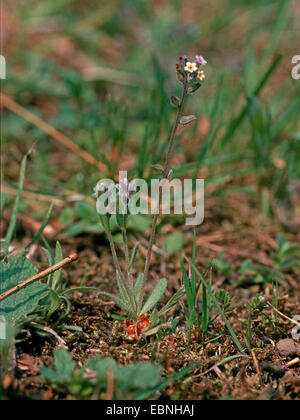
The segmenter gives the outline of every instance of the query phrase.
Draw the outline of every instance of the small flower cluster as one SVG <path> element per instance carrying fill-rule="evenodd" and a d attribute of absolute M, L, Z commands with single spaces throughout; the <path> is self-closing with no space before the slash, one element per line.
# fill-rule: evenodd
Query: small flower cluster
<path fill-rule="evenodd" d="M 123 178 L 119 183 L 120 184 L 116 184 L 116 189 L 117 187 L 119 197 L 125 202 L 128 203 L 133 193 L 134 194 L 137 190 L 136 181 L 134 180 L 130 182 L 129 182 L 127 178 Z"/>
<path fill-rule="evenodd" d="M 249 305 L 250 305 L 250 308 L 253 313 L 258 313 L 265 309 L 267 305 L 267 299 L 264 295 L 260 294 L 258 294 L 252 298 Z"/>
<path fill-rule="evenodd" d="M 196 55 L 194 63 L 188 60 L 187 56 L 180 56 L 179 61 L 176 65 L 177 76 L 180 82 L 184 83 L 186 79 L 191 85 L 189 91 L 191 93 L 198 89 L 201 85 L 198 81 L 203 81 L 205 77 L 205 72 L 199 68 L 202 66 L 206 66 L 207 62 L 202 56 Z"/>
<path fill-rule="evenodd" d="M 113 182 L 110 182 L 108 186 L 106 183 L 100 180 L 94 188 L 94 193 L 91 195 L 95 198 L 98 198 L 101 193 L 107 193 L 108 198 L 113 192 L 117 190 L 120 197 L 125 197 L 128 201 L 132 194 L 136 192 L 136 182 L 134 181 L 128 182 L 128 178 L 123 178 L 118 185 Z"/>
<path fill-rule="evenodd" d="M 98 200 L 103 194 L 105 194 L 103 198 L 108 199 L 109 203 L 106 208 L 108 213 L 115 213 L 118 206 L 118 208 L 122 214 L 127 214 L 128 210 L 129 202 L 132 195 L 136 192 L 137 188 L 135 181 L 128 182 L 128 179 L 124 176 L 117 185 L 111 180 L 105 180 L 108 182 L 99 181 L 95 187 L 92 196 Z M 100 202 L 104 205 L 104 199 Z"/>
<path fill-rule="evenodd" d="M 109 196 L 115 191 L 115 184 L 113 183 L 106 185 L 106 183 L 99 181 L 96 185 L 93 190 L 94 191 L 92 195 L 93 197 L 97 199 L 101 193 L 107 193 L 108 197 Z"/>

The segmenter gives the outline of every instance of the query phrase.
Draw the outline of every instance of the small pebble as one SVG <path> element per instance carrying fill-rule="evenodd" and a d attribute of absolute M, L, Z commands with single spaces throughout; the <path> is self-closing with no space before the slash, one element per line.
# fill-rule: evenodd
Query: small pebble
<path fill-rule="evenodd" d="M 276 348 L 278 351 L 280 355 L 285 357 L 297 355 L 297 353 L 300 353 L 300 344 L 296 343 L 294 340 L 290 339 L 282 339 L 284 340 L 280 340 L 276 345 Z"/>

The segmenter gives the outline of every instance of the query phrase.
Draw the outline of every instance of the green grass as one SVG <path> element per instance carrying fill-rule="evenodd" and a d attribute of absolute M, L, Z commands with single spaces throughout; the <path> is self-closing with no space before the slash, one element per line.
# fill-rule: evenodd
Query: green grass
<path fill-rule="evenodd" d="M 114 176 L 117 166 L 109 157 L 117 145 L 123 158 L 134 155 L 135 161 L 130 172 L 132 176 L 143 176 L 148 166 L 159 161 L 167 146 L 173 111 L 167 97 L 175 86 L 173 68 L 178 55 L 184 53 L 203 53 L 209 61 L 205 86 L 197 99 L 196 114 L 200 117 L 209 116 L 211 125 L 205 137 L 199 141 L 195 126 L 178 137 L 179 151 L 185 158 L 185 163 L 175 168 L 181 175 L 192 169 L 196 178 L 200 168 L 209 167 L 209 182 L 217 185 L 220 178 L 242 169 L 238 166 L 243 160 L 245 175 L 263 171 L 260 177 L 280 199 L 287 197 L 287 182 L 298 172 L 299 158 L 292 159 L 288 144 L 299 129 L 296 112 L 299 105 L 296 88 L 287 73 L 274 86 L 270 81 L 290 53 L 293 31 L 287 31 L 293 21 L 291 0 L 250 2 L 218 0 L 218 9 L 227 13 L 213 13 L 214 6 L 201 13 L 201 6 L 191 5 L 200 18 L 188 23 L 180 18 L 181 1 L 168 3 L 157 12 L 145 1 L 128 1 L 121 5 L 117 1 L 95 7 L 84 7 L 80 13 L 74 0 L 60 2 L 45 1 L 42 5 L 33 0 L 18 6 L 17 13 L 22 22 L 20 35 L 15 40 L 15 47 L 8 69 L 10 76 L 6 82 L 7 89 L 17 101 L 38 115 L 42 116 L 37 100 L 41 98 L 52 101 L 56 109 L 56 114 L 46 117 L 47 122 L 71 137 L 78 145 L 98 158 L 107 167 L 107 175 Z M 60 173 L 60 164 L 51 158 L 57 145 L 42 132 L 16 115 L 7 114 L 3 139 L 6 144 L 16 143 L 26 150 L 33 140 L 38 140 L 37 153 L 28 171 L 31 185 L 47 194 L 63 194 L 67 190 L 89 195 L 91 186 L 98 177 L 97 170 L 80 160 L 75 172 L 70 166 Z M 86 77 L 84 63 L 80 71 L 76 70 L 72 59 L 64 66 L 52 56 L 54 34 L 62 41 L 71 38 L 74 45 L 69 47 L 71 57 L 81 54 L 96 67 L 101 69 L 100 76 Z M 60 29 L 30 48 L 23 47 L 31 31 L 52 20 Z M 132 39 L 132 34 L 139 29 L 148 36 L 146 46 Z M 285 170 L 275 170 L 271 159 L 279 155 L 287 164 Z M 193 159 L 188 155 L 184 143 L 189 136 L 194 140 Z M 249 14 L 237 43 L 236 37 L 242 14 Z M 106 56 L 100 41 L 106 37 L 108 45 Z M 124 40 L 126 47 L 119 49 L 113 45 Z M 109 50 L 118 57 L 115 63 L 109 58 Z M 121 11 L 128 13 L 128 19 L 120 20 Z M 124 72 L 118 77 L 112 77 L 114 70 Z M 260 42 L 263 47 L 263 53 L 254 47 Z M 235 57 L 239 57 L 239 66 L 234 63 Z M 225 159 L 229 165 L 218 165 Z M 300 140 L 293 140 L 297 148 Z M 22 73 L 17 70 L 21 65 Z"/>

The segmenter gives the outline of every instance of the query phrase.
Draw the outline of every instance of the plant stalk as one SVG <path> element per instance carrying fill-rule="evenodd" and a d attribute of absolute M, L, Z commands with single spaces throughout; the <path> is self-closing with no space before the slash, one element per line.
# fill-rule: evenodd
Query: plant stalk
<path fill-rule="evenodd" d="M 138 308 L 137 312 L 140 313 L 142 306 L 143 301 L 144 289 L 146 282 L 148 281 L 152 250 L 156 234 L 156 228 L 159 216 L 162 192 L 160 188 L 159 193 L 159 197 L 157 207 L 157 211 L 154 216 L 152 226 L 148 250 L 146 258 L 145 265 L 142 288 L 138 304 Z M 163 171 L 162 179 L 166 178 L 169 166 L 169 162 L 172 149 L 177 130 L 182 113 L 184 101 L 186 96 L 187 90 L 188 81 L 186 76 L 184 83 L 183 89 L 179 105 L 178 107 L 176 119 L 171 133 L 168 149 L 166 155 Z"/>
<path fill-rule="evenodd" d="M 127 280 L 123 274 L 120 266 L 116 252 L 115 246 L 113 240 L 110 230 L 108 229 L 106 233 L 109 241 L 112 254 L 113 260 L 116 270 L 123 282 L 126 289 L 127 294 L 130 301 L 131 306 L 134 312 L 136 312 L 136 307 L 133 300 L 133 292 L 129 285 L 128 281 Z"/>
<path fill-rule="evenodd" d="M 134 286 L 133 282 L 133 278 L 131 273 L 129 269 L 130 264 L 129 255 L 128 243 L 127 236 L 127 214 L 125 214 L 124 217 L 124 227 L 122 228 L 123 244 L 124 244 L 125 256 L 127 271 L 129 286 L 130 284 L 130 286 L 132 290 Z"/>

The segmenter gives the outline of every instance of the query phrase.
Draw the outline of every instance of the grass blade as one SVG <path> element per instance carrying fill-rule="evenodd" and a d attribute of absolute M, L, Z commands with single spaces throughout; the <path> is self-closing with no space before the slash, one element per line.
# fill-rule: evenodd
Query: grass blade
<path fill-rule="evenodd" d="M 53 207 L 53 203 L 52 202 L 47 212 L 39 229 L 38 232 L 36 232 L 31 241 L 26 245 L 25 249 L 28 249 L 39 237 L 43 232 L 45 228 L 49 221 Z"/>
<path fill-rule="evenodd" d="M 242 122 L 246 116 L 250 106 L 248 102 L 240 113 L 231 123 L 224 136 L 221 141 L 222 147 L 228 142 Z M 258 96 L 264 86 L 278 66 L 282 58 L 281 54 L 276 55 L 268 69 L 258 84 L 251 96 Z"/>
<path fill-rule="evenodd" d="M 22 190 L 23 192 L 24 181 L 26 168 L 27 158 L 27 154 L 23 157 L 20 170 L 18 189 L 16 198 L 14 204 L 10 221 L 5 239 L 6 244 L 8 248 L 13 238 L 15 230 L 19 208 L 21 200 Z"/>
<path fill-rule="evenodd" d="M 224 322 L 234 341 L 236 345 L 240 352 L 244 354 L 244 350 L 237 337 L 229 322 L 226 317 L 224 312 L 220 306 L 214 294 L 211 294 L 211 298 L 216 308 L 220 314 Z M 201 280 L 203 285 L 206 290 L 208 287 L 203 277 L 200 273 L 194 265 L 194 267 L 195 271 Z M 191 264 L 194 264 L 189 260 L 186 256 L 186 260 Z"/>

